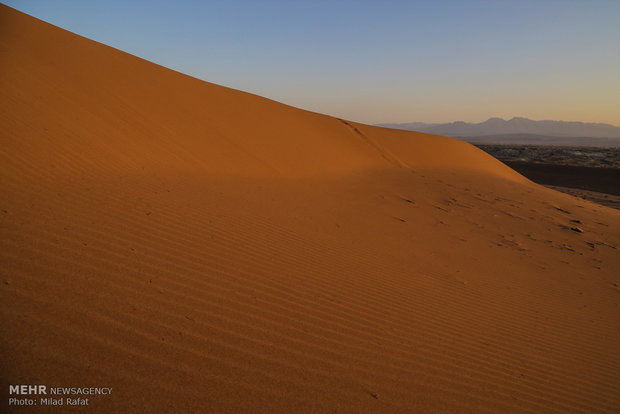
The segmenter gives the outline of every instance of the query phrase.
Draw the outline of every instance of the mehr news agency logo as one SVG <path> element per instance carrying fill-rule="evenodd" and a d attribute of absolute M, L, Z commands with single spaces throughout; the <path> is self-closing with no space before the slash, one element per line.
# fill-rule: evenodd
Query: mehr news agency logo
<path fill-rule="evenodd" d="M 49 388 L 45 385 L 9 385 L 9 406 L 34 406 L 38 405 L 45 406 L 88 406 L 91 400 L 94 396 L 103 395 L 109 396 L 112 392 L 112 387 L 51 387 Z"/>

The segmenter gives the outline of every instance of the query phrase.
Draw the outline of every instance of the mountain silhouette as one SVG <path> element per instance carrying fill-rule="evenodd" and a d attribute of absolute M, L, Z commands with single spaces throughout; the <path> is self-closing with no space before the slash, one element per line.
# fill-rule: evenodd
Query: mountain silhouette
<path fill-rule="evenodd" d="M 591 123 L 545 120 L 538 121 L 520 117 L 514 117 L 510 120 L 494 117 L 480 123 L 469 123 L 461 121 L 449 123 L 428 123 L 418 122 L 391 124 L 378 124 L 378 126 L 455 137 L 475 137 L 512 134 L 528 134 L 552 137 L 570 137 L 609 138 L 620 138 L 620 127 L 602 123 Z"/>

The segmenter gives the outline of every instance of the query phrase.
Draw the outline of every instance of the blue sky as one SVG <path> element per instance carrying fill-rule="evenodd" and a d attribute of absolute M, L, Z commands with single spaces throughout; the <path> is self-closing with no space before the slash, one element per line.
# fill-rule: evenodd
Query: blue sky
<path fill-rule="evenodd" d="M 18 0 L 4 2 L 22 11 L 71 31 L 201 79 L 254 93 L 307 109 L 367 123 L 420 121 L 441 122 L 460 120 L 479 122 L 493 116 L 504 117 L 522 116 L 538 119 L 576 120 L 620 124 L 620 0 L 421 1 L 120 1 Z"/>

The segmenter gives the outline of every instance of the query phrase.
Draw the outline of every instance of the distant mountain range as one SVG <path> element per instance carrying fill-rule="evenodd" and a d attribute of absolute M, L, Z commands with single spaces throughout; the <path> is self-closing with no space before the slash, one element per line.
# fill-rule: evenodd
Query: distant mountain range
<path fill-rule="evenodd" d="M 610 146 L 620 146 L 620 127 L 601 123 L 594 123 L 555 121 L 549 120 L 537 121 L 524 118 L 515 117 L 509 120 L 498 118 L 492 118 L 480 123 L 469 123 L 460 121 L 442 124 L 432 124 L 420 122 L 393 124 L 377 124 L 377 126 L 422 132 L 453 137 L 472 142 L 490 143 L 556 145 Z"/>

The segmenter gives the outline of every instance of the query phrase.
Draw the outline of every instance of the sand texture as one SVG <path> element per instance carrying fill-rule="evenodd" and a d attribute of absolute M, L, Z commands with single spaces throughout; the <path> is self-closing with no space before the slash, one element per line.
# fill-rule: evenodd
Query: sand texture
<path fill-rule="evenodd" d="M 3 6 L 0 10 L 0 310 L 0 370 L 5 410 L 9 384 L 46 384 L 50 386 L 108 386 L 114 389 L 112 396 L 93 398 L 88 408 L 71 408 L 70 412 L 347 413 L 620 413 L 620 212 L 536 185 L 472 145 L 448 138 L 367 126 L 297 109 L 260 97 L 197 80 L 63 30 Z M 53 408 L 10 408 L 10 412 L 69 412 Z"/>

